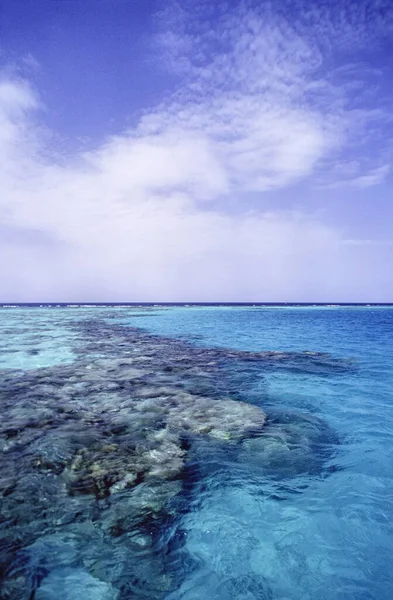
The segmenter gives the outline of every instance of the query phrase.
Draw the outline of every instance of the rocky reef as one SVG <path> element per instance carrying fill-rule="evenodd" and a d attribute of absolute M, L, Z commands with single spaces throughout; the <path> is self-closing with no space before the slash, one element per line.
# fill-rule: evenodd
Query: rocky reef
<path fill-rule="evenodd" d="M 237 463 L 262 467 L 263 474 L 293 474 L 308 468 L 321 469 L 322 463 L 315 460 L 315 446 L 323 437 L 323 424 L 316 419 L 288 416 L 281 418 L 266 415 L 261 406 L 248 403 L 225 375 L 236 364 L 254 364 L 263 369 L 287 368 L 333 373 L 352 367 L 349 363 L 318 353 L 237 352 L 233 350 L 197 348 L 183 341 L 157 337 L 113 322 L 84 320 L 71 323 L 82 342 L 76 349 L 77 358 L 74 363 L 26 371 L 2 370 L 0 383 L 1 419 L 0 432 L 0 485 L 1 503 L 0 526 L 0 596 L 5 600 L 53 600 L 63 588 L 66 599 L 81 598 L 103 600 L 134 598 L 160 598 L 177 587 L 179 576 L 171 566 L 167 555 L 156 551 L 156 542 L 166 522 L 177 517 L 176 499 L 184 492 L 191 464 L 207 462 L 207 452 L 235 453 Z M 239 584 L 228 581 L 228 590 Z"/>

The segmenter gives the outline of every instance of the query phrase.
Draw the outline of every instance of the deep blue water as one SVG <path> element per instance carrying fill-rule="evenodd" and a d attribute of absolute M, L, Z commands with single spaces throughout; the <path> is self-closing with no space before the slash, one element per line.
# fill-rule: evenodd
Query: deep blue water
<path fill-rule="evenodd" d="M 262 408 L 270 418 L 296 423 L 318 423 L 318 438 L 308 443 L 307 450 L 286 455 L 281 444 L 278 450 L 262 448 L 251 438 L 235 448 L 208 444 L 194 451 L 198 457 L 198 474 L 175 500 L 172 519 L 162 531 L 154 551 L 168 556 L 168 571 L 179 572 L 178 584 L 162 596 L 168 600 L 237 599 L 306 600 L 391 600 L 393 593 L 393 307 L 158 307 L 153 310 L 128 308 L 32 309 L 1 309 L 0 372 L 32 371 L 74 365 L 84 344 L 75 324 L 94 317 L 103 320 L 108 326 L 137 327 L 159 336 L 179 339 L 201 349 L 222 348 L 242 351 L 325 352 L 339 359 L 353 358 L 350 368 L 282 368 L 261 364 L 246 364 L 240 359 L 225 366 L 226 387 L 241 400 Z M 73 584 L 69 563 L 57 565 L 53 574 L 46 574 L 36 596 L 37 600 L 53 598 L 65 581 L 83 594 L 83 577 L 88 589 L 94 575 L 83 555 L 73 567 L 80 580 Z M 99 576 L 95 598 L 151 597 L 124 592 L 117 597 L 117 588 L 101 587 Z"/>

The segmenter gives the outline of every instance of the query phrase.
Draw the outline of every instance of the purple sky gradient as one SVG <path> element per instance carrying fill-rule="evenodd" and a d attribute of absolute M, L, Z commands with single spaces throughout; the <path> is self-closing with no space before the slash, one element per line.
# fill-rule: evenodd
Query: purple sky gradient
<path fill-rule="evenodd" d="M 319 2 L 280 0 L 274 3 L 232 1 L 225 4 L 187 0 L 176 2 L 129 0 L 2 0 L 0 51 L 0 301 L 393 301 L 393 200 L 392 185 L 393 117 L 393 5 L 387 0 Z"/>

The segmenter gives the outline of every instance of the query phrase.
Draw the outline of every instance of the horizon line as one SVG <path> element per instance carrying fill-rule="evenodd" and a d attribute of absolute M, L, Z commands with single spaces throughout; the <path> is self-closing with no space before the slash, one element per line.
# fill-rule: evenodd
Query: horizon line
<path fill-rule="evenodd" d="M 0 308 L 23 306 L 39 307 L 50 306 L 54 307 L 113 306 L 198 306 L 283 306 L 287 305 L 292 306 L 393 306 L 393 302 L 381 302 L 363 301 L 345 302 L 327 301 L 323 302 L 307 301 L 226 301 L 222 302 L 218 301 L 143 301 L 84 301 L 36 301 L 32 302 L 26 301 L 21 302 L 5 301 L 7 302 L 0 302 Z"/>

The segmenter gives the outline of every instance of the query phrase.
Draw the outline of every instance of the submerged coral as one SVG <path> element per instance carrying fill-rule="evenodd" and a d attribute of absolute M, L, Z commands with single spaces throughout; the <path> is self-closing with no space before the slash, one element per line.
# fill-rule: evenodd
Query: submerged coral
<path fill-rule="evenodd" d="M 3 576 L 0 590 L 2 598 L 10 600 L 50 600 L 65 586 L 69 599 L 79 596 L 106 599 L 135 597 L 158 598 L 178 585 L 164 554 L 158 556 L 154 549 L 155 540 L 166 520 L 176 517 L 176 498 L 185 490 L 184 482 L 190 475 L 190 464 L 206 463 L 208 452 L 236 453 L 238 463 L 263 467 L 263 473 L 299 473 L 305 463 L 314 465 L 315 444 L 320 442 L 324 424 L 317 420 L 288 416 L 286 426 L 278 425 L 259 406 L 246 403 L 224 374 L 237 362 L 257 364 L 266 368 L 288 368 L 333 371 L 349 367 L 348 363 L 317 353 L 236 352 L 232 350 L 196 348 L 182 341 L 156 337 L 112 323 L 85 321 L 72 324 L 81 334 L 76 352 L 80 357 L 73 363 L 27 371 L 4 370 L 0 385 L 3 419 L 0 427 L 1 565 Z M 70 540 L 53 545 L 50 540 L 60 532 Z M 228 580 L 227 590 L 238 589 L 240 581 Z M 256 590 L 263 590 L 263 584 L 253 584 Z M 37 563 L 31 557 L 43 556 Z M 51 552 L 59 560 L 50 560 Z"/>

